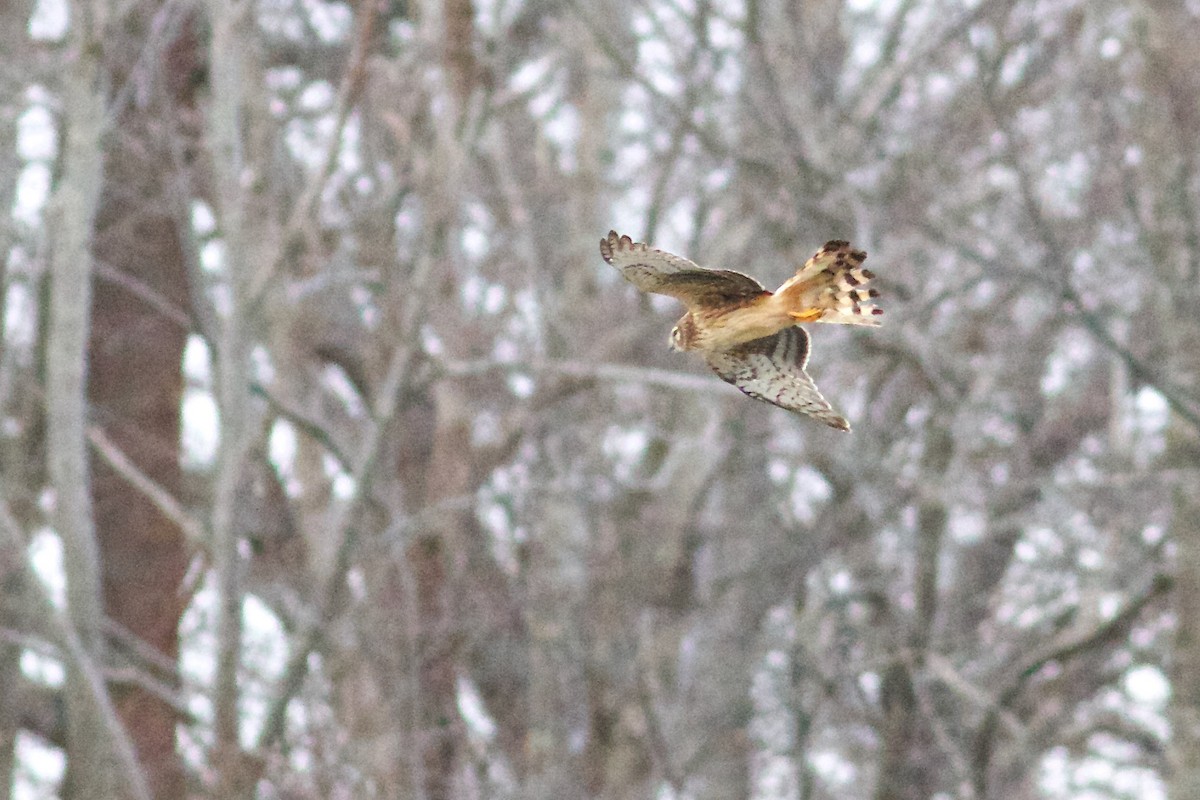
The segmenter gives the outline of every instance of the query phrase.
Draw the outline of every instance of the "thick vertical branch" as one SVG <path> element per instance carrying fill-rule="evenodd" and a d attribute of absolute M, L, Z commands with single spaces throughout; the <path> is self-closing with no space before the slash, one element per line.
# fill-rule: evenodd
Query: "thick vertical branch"
<path fill-rule="evenodd" d="M 907 644 L 909 658 L 897 657 L 884 671 L 881 699 L 883 710 L 881 753 L 874 797 L 878 800 L 900 800 L 927 794 L 915 756 L 921 749 L 915 739 L 919 713 L 913 671 L 922 667 L 937 610 L 938 588 L 938 565 L 948 512 L 941 497 L 927 496 L 920 500 L 917 511 L 916 554 L 913 592 L 916 602 Z M 935 422 L 928 430 L 922 466 L 926 476 L 924 485 L 942 486 L 953 452 L 953 440 L 947 428 Z"/>
<path fill-rule="evenodd" d="M 474 23 L 475 13 L 472 0 L 444 0 L 442 5 L 443 27 L 443 60 L 447 71 L 448 85 L 455 95 L 460 112 L 465 108 L 478 78 L 479 69 L 474 54 Z"/>
<path fill-rule="evenodd" d="M 8 256 L 17 237 L 16 228 L 6 211 L 12 208 L 16 193 L 20 159 L 17 149 L 17 109 L 0 107 L 0 208 L 5 210 L 0 216 L 0 307 L 7 307 L 9 289 Z M 29 49 L 26 29 L 33 2 L 23 1 L 0 4 L 0 52 L 7 53 L 15 63 L 26 63 Z M 18 720 L 15 698 L 0 699 L 0 800 L 11 800 L 13 783 L 9 778 L 16 764 L 16 743 Z M 0 407 L 5 415 L 13 414 L 13 379 L 18 370 L 10 347 L 0 336 Z M 0 641 L 0 685 L 13 686 L 19 680 L 21 648 L 15 644 Z M 13 442 L 0 446 L 0 471 L 6 475 L 6 491 L 16 487 L 15 477 L 26 472 L 18 466 L 26 462 L 22 449 Z M 5 562 L 0 558 L 0 609 L 22 594 L 21 575 L 6 575 Z M 0 74 L 0 97 L 17 97 L 21 93 L 23 74 L 8 76 Z"/>
<path fill-rule="evenodd" d="M 55 197 L 55 246 L 51 259 L 51 289 L 49 309 L 49 335 L 46 351 L 48 424 L 47 428 L 49 477 L 56 491 L 56 524 L 64 540 L 70 614 L 86 647 L 97 653 L 101 639 L 100 573 L 88 487 L 90 483 L 85 436 L 87 410 L 85 395 L 87 345 L 91 297 L 91 233 L 102 182 L 103 156 L 100 141 L 104 131 L 104 96 L 98 52 L 98 32 L 90 29 L 99 24 L 85 3 L 72 6 L 76 17 L 73 45 L 76 52 L 75 65 L 64 82 L 66 142 L 63 172 Z"/>
<path fill-rule="evenodd" d="M 90 482 L 85 435 L 87 408 L 85 396 L 87 347 L 91 293 L 91 232 L 102 182 L 105 99 L 100 58 L 105 8 L 82 2 L 71 5 L 73 65 L 63 81 L 66 137 L 63 172 L 55 197 L 48 337 L 46 349 L 48 474 L 56 493 L 55 524 L 63 540 L 69 618 L 86 656 L 103 658 L 101 583 L 99 557 L 89 490 Z M 77 665 L 67 671 L 68 771 L 64 794 L 73 797 L 120 797 L 122 781 L 104 725 L 91 700 L 88 678 Z"/>
<path fill-rule="evenodd" d="M 1173 800 L 1185 800 L 1200 796 L 1200 522 L 1200 494 L 1194 491 L 1196 431 L 1173 419 L 1164 462 L 1183 464 L 1193 480 L 1174 491 L 1171 538 L 1176 548 L 1173 592 L 1175 627 L 1170 674 L 1172 685 L 1170 706 L 1171 736 L 1168 796 Z M 1198 162 L 1195 151 L 1193 131 L 1200 122 L 1200 74 L 1200 58 L 1189 44 L 1200 31 L 1200 23 L 1180 5 L 1160 0 L 1147 3 L 1151 11 L 1147 53 L 1150 80 L 1161 91 L 1171 114 L 1178 170 L 1173 196 L 1164 203 L 1182 224 L 1183 285 L 1169 294 L 1175 313 L 1186 319 L 1195 295 L 1195 279 L 1200 270 L 1200 227 L 1197 222 L 1195 188 Z M 1196 355 L 1197 338 L 1193 325 L 1170 326 L 1176 358 L 1166 369 L 1174 375 L 1195 375 L 1200 362 Z M 1174 264 L 1162 264 L 1164 280 L 1178 280 Z M 1178 414 L 1195 425 L 1195 415 Z"/>
<path fill-rule="evenodd" d="M 915 587 L 916 606 L 909 644 L 919 665 L 928 646 L 937 611 L 939 581 L 938 566 L 942 549 L 942 541 L 948 517 L 948 511 L 943 497 L 934 495 L 922 497 L 918 506 Z M 930 486 L 942 486 L 954 451 L 953 438 L 947 426 L 935 422 L 928 430 L 923 465 Z"/>
<path fill-rule="evenodd" d="M 1196 523 L 1200 512 L 1200 504 L 1194 494 L 1180 489 L 1176 492 L 1172 537 L 1176 547 L 1177 568 L 1173 586 L 1173 597 L 1176 621 L 1171 672 L 1172 687 L 1171 716 L 1172 730 L 1171 765 L 1169 796 L 1172 800 L 1185 800 L 1200 796 L 1200 566 L 1200 524 Z"/>
<path fill-rule="evenodd" d="M 214 1 L 210 7 L 212 38 L 210 54 L 213 96 L 209 124 L 218 211 L 226 248 L 224 274 L 229 303 L 219 324 L 215 363 L 216 393 L 220 414 L 220 444 L 215 479 L 212 510 L 213 560 L 218 598 L 217 629 L 217 665 L 213 691 L 217 764 L 222 797 L 250 796 L 255 782 L 255 765 L 243 758 L 240 746 L 237 677 L 241 652 L 241 606 L 243 595 L 236 520 L 239 491 L 246 455 L 255 438 L 251 423 L 247 318 L 251 278 L 259 251 L 252 241 L 255 207 L 251 191 L 266 179 L 252 174 L 262 167 L 248 151 L 242 136 L 254 126 L 248 96 L 258 75 L 252 62 L 254 49 L 252 6 L 248 3 Z"/>

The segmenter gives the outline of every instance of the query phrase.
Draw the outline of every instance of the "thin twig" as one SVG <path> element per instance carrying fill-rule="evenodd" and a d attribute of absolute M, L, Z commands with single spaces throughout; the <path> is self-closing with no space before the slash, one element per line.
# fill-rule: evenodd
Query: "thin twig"
<path fill-rule="evenodd" d="M 193 517 L 173 495 L 139 468 L 107 435 L 102 428 L 92 425 L 86 428 L 87 439 L 97 454 L 122 478 L 145 497 L 166 517 L 178 526 L 193 547 L 199 550 L 208 550 L 209 536 L 203 525 Z"/>
<path fill-rule="evenodd" d="M 935 679 L 978 708 L 995 714 L 1011 736 L 1019 739 L 1025 737 L 1027 732 L 1024 725 L 1011 710 L 998 705 L 994 694 L 988 690 L 977 685 L 961 673 L 955 665 L 943 655 L 934 651 L 925 651 L 925 663 L 929 676 Z"/>
<path fill-rule="evenodd" d="M 291 406 L 272 392 L 270 388 L 258 381 L 253 381 L 250 387 L 252 392 L 265 400 L 273 413 L 290 423 L 318 443 L 337 463 L 338 469 L 348 474 L 352 473 L 353 465 L 349 456 L 327 430 L 316 420 Z"/>
<path fill-rule="evenodd" d="M 189 312 L 172 301 L 161 292 L 138 278 L 104 261 L 97 259 L 94 264 L 95 275 L 102 280 L 120 286 L 155 310 L 164 318 L 176 324 L 180 329 L 190 332 L 196 328 Z"/>
<path fill-rule="evenodd" d="M 319 200 L 335 170 L 342 149 L 345 129 L 351 113 L 362 94 L 367 78 L 366 61 L 369 54 L 377 17 L 382 3 L 373 1 L 358 3 L 358 34 L 355 39 L 348 66 L 343 73 L 336 101 L 333 130 L 319 169 L 314 173 L 289 215 L 280 243 L 272 257 L 265 259 L 250 281 L 248 307 L 253 308 L 262 300 L 267 289 L 290 253 L 295 239 L 313 230 L 313 217 Z"/>
<path fill-rule="evenodd" d="M 686 787 L 684 777 L 674 763 L 662 721 L 658 712 L 652 690 L 646 674 L 646 667 L 638 662 L 635 666 L 637 693 L 638 701 L 646 721 L 650 752 L 665 782 L 670 786 L 675 797 L 683 797 Z"/>

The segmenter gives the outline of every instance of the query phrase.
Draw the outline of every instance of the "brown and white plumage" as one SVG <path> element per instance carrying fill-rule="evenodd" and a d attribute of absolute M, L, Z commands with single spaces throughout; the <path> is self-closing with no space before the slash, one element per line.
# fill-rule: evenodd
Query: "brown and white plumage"
<path fill-rule="evenodd" d="M 822 395 L 805 369 L 809 355 L 810 337 L 804 329 L 797 326 L 785 329 L 772 336 L 764 337 L 726 351 L 713 351 L 706 354 L 706 361 L 718 376 L 751 397 L 794 411 L 806 414 L 834 428 L 845 431 L 851 430 L 848 421 L 835 411 Z"/>
<path fill-rule="evenodd" d="M 878 292 L 863 287 L 874 275 L 861 266 L 867 255 L 841 240 L 829 241 L 773 294 L 752 278 L 736 271 L 705 269 L 684 258 L 651 247 L 612 232 L 600 242 L 601 256 L 641 290 L 671 296 L 683 302 L 688 310 L 672 330 L 671 347 L 680 350 L 700 350 L 711 368 L 723 379 L 750 396 L 796 412 L 807 414 L 839 430 L 850 431 L 849 423 L 832 409 L 805 370 L 809 351 L 809 334 L 797 325 L 805 321 L 878 326 L 882 311 L 870 302 Z"/>

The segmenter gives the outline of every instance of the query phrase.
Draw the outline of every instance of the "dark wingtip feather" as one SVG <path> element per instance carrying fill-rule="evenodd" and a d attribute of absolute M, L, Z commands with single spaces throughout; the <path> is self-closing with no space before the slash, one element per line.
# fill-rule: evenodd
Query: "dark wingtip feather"
<path fill-rule="evenodd" d="M 614 252 L 614 246 L 620 246 L 622 238 L 628 240 L 628 237 L 620 237 L 615 230 L 610 230 L 606 239 L 600 239 L 600 253 L 602 257 L 606 262 L 611 263 Z"/>

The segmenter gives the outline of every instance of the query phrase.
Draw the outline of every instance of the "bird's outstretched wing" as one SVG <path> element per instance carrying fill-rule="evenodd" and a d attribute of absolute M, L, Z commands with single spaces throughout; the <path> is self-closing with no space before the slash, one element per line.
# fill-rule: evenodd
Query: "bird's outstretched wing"
<path fill-rule="evenodd" d="M 641 290 L 675 297 L 691 308 L 722 305 L 768 294 L 762 285 L 749 276 L 730 270 L 712 270 L 703 268 L 685 258 L 632 241 L 630 237 L 618 235 L 615 231 L 610 231 L 607 238 L 600 240 L 600 252 L 605 261 L 620 270 L 624 277 Z"/>
<path fill-rule="evenodd" d="M 809 352 L 809 336 L 803 328 L 789 327 L 774 335 L 751 341 L 731 350 L 713 351 L 705 354 L 707 362 L 720 378 L 733 385 L 749 396 L 789 410 L 809 415 L 831 427 L 849 432 L 850 426 L 846 419 L 835 412 L 822 395 L 805 369 Z"/>

